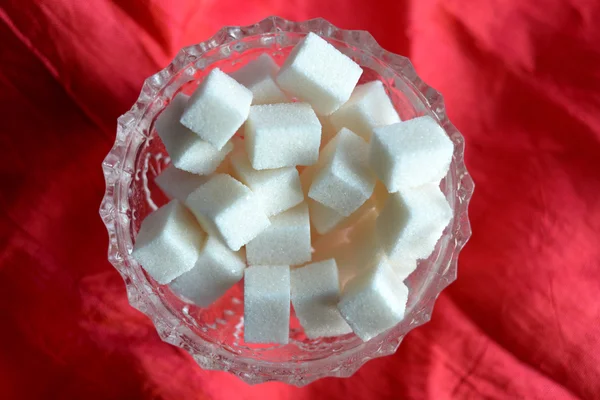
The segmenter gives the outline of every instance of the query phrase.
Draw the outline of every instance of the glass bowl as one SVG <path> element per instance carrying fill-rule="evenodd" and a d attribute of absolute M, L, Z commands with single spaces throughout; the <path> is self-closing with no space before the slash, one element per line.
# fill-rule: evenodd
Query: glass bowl
<path fill-rule="evenodd" d="M 119 118 L 115 144 L 102 165 L 106 182 L 106 191 L 99 211 L 109 233 L 109 260 L 124 278 L 130 304 L 151 318 L 162 340 L 188 351 L 203 369 L 229 371 L 249 383 L 279 381 L 300 386 L 326 376 L 348 377 L 368 360 L 394 353 L 406 333 L 429 320 L 435 300 L 442 290 L 456 279 L 457 257 L 471 233 L 466 207 L 473 191 L 473 183 L 466 170 L 463 159 L 464 138 L 447 119 L 442 98 L 439 93 L 422 82 L 407 58 L 384 51 L 368 32 L 339 29 L 323 19 L 295 22 L 276 17 L 269 17 L 254 25 L 242 27 L 225 27 L 205 42 L 182 49 L 170 65 L 145 81 L 139 98 L 130 111 Z M 172 293 L 168 286 L 161 286 L 151 279 L 131 256 L 136 234 L 144 217 L 167 200 L 154 183 L 154 178 L 170 162 L 153 126 L 154 119 L 175 94 L 181 91 L 190 93 L 210 70 L 216 66 L 229 73 L 267 51 L 280 65 L 294 45 L 310 31 L 319 34 L 363 67 L 361 82 L 379 79 L 384 83 L 397 110 L 403 120 L 429 114 L 440 123 L 454 143 L 454 153 L 450 171 L 440 185 L 455 213 L 431 257 L 420 262 L 418 268 L 406 281 L 410 291 L 405 319 L 400 324 L 367 342 L 363 342 L 353 334 L 333 338 L 307 339 L 292 312 L 289 345 L 251 345 L 243 343 L 243 286 L 242 281 L 209 308 L 204 309 L 185 303 Z"/>

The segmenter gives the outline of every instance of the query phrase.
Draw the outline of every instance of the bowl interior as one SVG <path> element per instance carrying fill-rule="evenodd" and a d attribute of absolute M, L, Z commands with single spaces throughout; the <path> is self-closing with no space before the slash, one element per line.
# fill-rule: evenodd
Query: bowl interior
<path fill-rule="evenodd" d="M 176 323 L 170 329 L 180 329 L 187 338 L 185 346 L 192 352 L 198 343 L 211 344 L 223 355 L 271 363 L 315 361 L 363 350 L 369 343 L 364 343 L 353 334 L 332 338 L 308 339 L 304 334 L 293 312 L 291 318 L 289 345 L 260 345 L 248 344 L 243 341 L 243 282 L 239 283 L 209 308 L 201 308 L 183 301 L 171 292 L 168 286 L 162 286 L 153 281 L 128 253 L 125 261 L 142 293 L 139 295 L 155 296 Z M 135 154 L 130 183 L 120 207 L 130 219 L 127 241 L 133 243 L 142 221 L 148 214 L 168 201 L 154 182 L 155 177 L 169 164 L 169 158 L 154 128 L 154 121 L 159 113 L 178 92 L 191 93 L 209 71 L 217 66 L 226 72 L 234 71 L 264 53 L 270 54 L 281 65 L 291 49 L 305 35 L 301 33 L 280 32 L 247 37 L 213 49 L 174 73 L 170 80 L 152 101 L 142 120 L 132 132 L 135 136 L 130 142 L 129 151 Z M 384 336 L 398 343 L 409 330 L 424 321 L 416 313 L 423 309 L 423 304 L 432 301 L 437 294 L 438 281 L 450 264 L 452 255 L 449 245 L 453 239 L 455 221 L 452 221 L 429 259 L 420 261 L 417 270 L 406 281 L 410 291 L 406 317 L 402 323 L 370 342 L 381 343 Z M 383 82 L 402 120 L 424 115 L 439 118 L 428 106 L 422 95 L 405 76 L 399 75 L 386 61 L 340 40 L 329 39 L 331 43 L 362 66 L 364 72 L 359 83 L 379 79 Z M 449 173 L 440 186 L 457 215 L 456 160 L 453 160 Z"/>

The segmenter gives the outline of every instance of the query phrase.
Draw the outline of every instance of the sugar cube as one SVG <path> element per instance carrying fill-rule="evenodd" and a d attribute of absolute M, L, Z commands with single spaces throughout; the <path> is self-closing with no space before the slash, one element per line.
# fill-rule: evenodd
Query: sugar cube
<path fill-rule="evenodd" d="M 248 116 L 249 110 L 252 100 L 252 92 L 216 67 L 205 78 L 192 95 L 180 120 L 182 124 L 197 134 L 201 138 L 220 150 L 224 147 L 242 125 Z"/>
<path fill-rule="evenodd" d="M 388 125 L 400 122 L 400 118 L 386 92 L 382 82 L 378 80 L 356 86 L 349 100 L 339 109 L 330 116 L 330 120 L 336 131 L 344 127 L 348 128 L 368 141 L 369 141 L 375 127 Z"/>
<path fill-rule="evenodd" d="M 208 307 L 220 297 L 230 288 L 242 279 L 246 265 L 243 256 L 242 252 L 234 252 L 221 242 L 215 236 L 209 236 L 200 251 L 199 257 L 192 269 L 172 281 L 170 287 L 174 292 L 197 305 L 201 307 Z"/>
<path fill-rule="evenodd" d="M 343 215 L 332 209 L 310 198 L 306 198 L 309 209 L 310 219 L 313 227 L 318 234 L 323 235 L 328 233 L 334 229 L 341 229 L 351 225 L 361 218 L 364 213 L 376 206 L 377 202 L 375 198 L 368 200 L 348 217 Z M 307 195 L 315 175 L 318 171 L 318 165 L 305 168 L 300 177 L 303 192 Z M 387 196 L 387 189 L 385 193 Z M 377 187 L 377 181 L 375 188 Z"/>
<path fill-rule="evenodd" d="M 425 116 L 387 126 L 375 128 L 370 147 L 369 158 L 370 165 L 378 177 L 386 186 L 390 193 L 395 192 L 405 187 L 414 187 L 429 183 L 437 183 L 447 174 L 452 158 L 454 145 L 442 128 L 432 117 Z"/>
<path fill-rule="evenodd" d="M 231 158 L 232 167 L 235 175 L 240 181 L 248 186 L 259 199 L 267 216 L 273 216 L 289 209 L 301 203 L 304 199 L 298 172 L 295 167 L 287 167 L 275 169 L 263 170 L 255 170 L 250 163 L 246 154 L 242 151 L 236 151 Z"/>
<path fill-rule="evenodd" d="M 307 204 L 303 203 L 270 219 L 271 225 L 248 243 L 246 247 L 247 258 L 250 265 L 297 265 L 302 264 L 311 260 L 311 245 L 310 226 L 308 209 Z"/>
<path fill-rule="evenodd" d="M 338 306 L 341 314 L 357 336 L 363 340 L 367 341 L 393 327 L 404 319 L 409 290 L 394 272 L 387 262 L 385 258 L 381 258 L 379 263 L 374 267 L 365 270 L 348 282 L 342 292 Z"/>
<path fill-rule="evenodd" d="M 306 198 L 309 209 L 310 220 L 314 229 L 317 233 L 322 235 L 332 230 L 346 218 L 334 210 L 319 203 L 310 198 Z M 304 169 L 300 177 L 303 193 L 308 194 L 309 189 L 317 170 L 314 165 Z"/>
<path fill-rule="evenodd" d="M 324 149 L 319 162 L 319 170 L 316 174 L 310 187 L 308 196 L 344 216 L 348 216 L 356 210 L 372 195 L 376 180 L 368 165 L 368 145 L 363 139 L 344 127 L 329 143 Z"/>
<path fill-rule="evenodd" d="M 283 103 L 288 101 L 286 96 L 276 84 L 274 78 L 277 74 L 279 70 L 279 66 L 275 62 L 268 54 L 264 53 L 254 60 L 253 60 L 238 70 L 229 75 L 241 84 L 250 89 L 253 95 L 252 104 L 255 105 L 264 104 Z"/>
<path fill-rule="evenodd" d="M 303 103 L 288 103 L 284 104 L 277 104 L 252 106 L 245 127 L 245 138 L 247 152 L 253 168 L 259 170 L 286 167 L 293 167 L 297 165 L 311 165 L 317 162 L 318 158 L 321 136 L 321 125 L 310 105 Z"/>
<path fill-rule="evenodd" d="M 336 211 L 309 198 L 307 201 L 309 207 L 310 219 L 317 233 L 321 235 L 328 233 L 339 225 L 343 221 L 347 218 Z"/>
<path fill-rule="evenodd" d="M 174 166 L 182 170 L 192 173 L 206 175 L 213 173 L 226 156 L 233 148 L 232 144 L 227 144 L 220 151 L 209 143 L 201 139 L 195 134 L 184 126 L 180 124 L 179 120 L 188 101 L 188 97 L 180 92 L 162 112 L 157 119 L 155 125 L 158 134 L 165 146 Z"/>
<path fill-rule="evenodd" d="M 193 215 L 177 200 L 173 200 L 147 216 L 142 223 L 134 244 L 132 255 L 142 266 L 150 276 L 160 284 L 166 284 L 193 268 L 199 256 L 200 249 L 205 238 L 205 234 L 197 223 Z"/>
<path fill-rule="evenodd" d="M 311 104 L 318 115 L 329 115 L 335 111 L 348 100 L 362 73 L 362 68 L 347 56 L 342 53 L 324 39 L 313 33 L 309 33 L 305 38 L 296 45 L 281 68 L 276 79 L 279 86 L 285 91 Z"/>
<path fill-rule="evenodd" d="M 296 314 L 308 338 L 327 337 L 342 335 L 353 332 L 341 316 L 337 307 L 339 300 L 339 284 L 337 267 L 334 258 L 320 262 L 309 264 L 300 268 L 292 269 L 290 273 L 291 283 L 291 300 Z"/>
<path fill-rule="evenodd" d="M 186 204 L 207 232 L 211 234 L 217 234 L 232 250 L 237 251 L 271 224 L 258 199 L 250 189 L 237 180 L 226 174 L 216 174 L 207 182 L 191 193 L 186 200 Z"/>
<path fill-rule="evenodd" d="M 445 228 L 452 218 L 452 211 L 444 195 L 436 184 L 429 184 L 416 188 L 406 189 L 390 195 L 376 222 L 376 231 L 383 248 L 391 259 L 424 259 L 430 256 L 433 251 Z"/>
<path fill-rule="evenodd" d="M 190 193 L 208 180 L 207 176 L 194 174 L 181 170 L 170 164 L 155 178 L 155 182 L 158 186 L 168 198 L 178 200 L 184 202 L 187 197 Z"/>
<path fill-rule="evenodd" d="M 245 270 L 244 287 L 244 341 L 248 343 L 272 343 L 287 344 L 289 340 L 290 296 L 290 271 L 288 266 L 250 266 Z"/>

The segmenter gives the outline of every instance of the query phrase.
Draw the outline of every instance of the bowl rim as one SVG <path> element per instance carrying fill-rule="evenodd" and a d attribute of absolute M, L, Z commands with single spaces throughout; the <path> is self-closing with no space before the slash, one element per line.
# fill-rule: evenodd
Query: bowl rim
<path fill-rule="evenodd" d="M 210 51 L 251 36 L 288 33 L 307 34 L 312 31 L 327 39 L 341 41 L 369 53 L 392 69 L 407 83 L 448 134 L 455 146 L 453 162 L 456 166 L 456 199 L 451 229 L 453 234 L 446 250 L 450 256 L 448 265 L 438 273 L 432 295 L 423 301 L 411 323 L 410 330 L 429 321 L 436 298 L 456 277 L 458 255 L 472 234 L 468 216 L 468 205 L 474 189 L 474 183 L 464 163 L 464 138 L 447 117 L 442 95 L 421 80 L 408 58 L 384 50 L 369 33 L 363 30 L 343 30 L 321 18 L 295 22 L 276 16 L 271 16 L 249 26 L 225 26 L 204 42 L 182 48 L 168 66 L 145 80 L 139 97 L 130 110 L 118 119 L 116 141 L 102 164 L 106 185 L 106 190 L 100 206 L 100 214 L 109 234 L 108 260 L 119 272 L 124 280 L 130 305 L 143 313 L 151 319 L 163 341 L 178 346 L 190 353 L 196 362 L 204 369 L 229 371 L 246 382 L 252 384 L 275 380 L 299 386 L 305 385 L 317 379 L 329 376 L 346 377 L 351 375 L 369 360 L 394 353 L 400 344 L 406 332 L 400 335 L 392 329 L 363 344 L 370 347 L 360 346 L 320 359 L 305 361 L 275 362 L 254 359 L 237 355 L 201 338 L 179 322 L 147 284 L 143 282 L 130 265 L 133 261 L 130 256 L 132 244 L 124 234 L 129 231 L 130 219 L 124 204 L 133 177 L 135 157 L 141 142 L 133 133 L 143 134 L 144 127 L 139 125 L 156 96 L 182 67 L 194 62 Z"/>

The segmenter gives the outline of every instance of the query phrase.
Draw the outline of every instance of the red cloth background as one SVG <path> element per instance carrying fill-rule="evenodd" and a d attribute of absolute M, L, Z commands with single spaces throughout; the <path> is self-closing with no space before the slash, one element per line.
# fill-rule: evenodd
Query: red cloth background
<path fill-rule="evenodd" d="M 332 0 L 178 0 L 0 0 L 0 325 L 0 396 L 4 399 L 44 398 L 285 399 L 515 399 L 598 399 L 600 393 L 600 2 L 581 0 L 396 0 L 390 1 Z M 350 379 L 325 379 L 300 389 L 276 383 L 251 387 L 225 373 L 200 370 L 186 353 L 160 341 L 148 319 L 128 306 L 122 279 L 106 260 L 107 236 L 97 212 L 104 188 L 100 164 L 113 142 L 117 117 L 133 105 L 145 77 L 166 66 L 180 47 L 205 40 L 224 24 L 250 24 L 270 14 L 296 19 L 322 16 L 340 27 L 369 30 L 385 48 L 411 57 L 420 75 L 445 95 L 450 118 L 467 138 L 466 162 L 477 184 L 470 211 L 474 235 L 459 259 L 459 278 L 439 299 L 431 322 L 409 334 L 395 355 L 371 361 Z"/>

